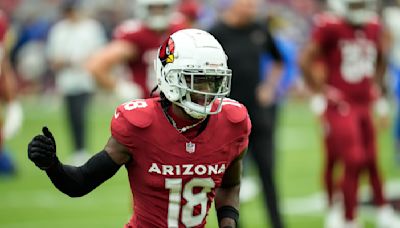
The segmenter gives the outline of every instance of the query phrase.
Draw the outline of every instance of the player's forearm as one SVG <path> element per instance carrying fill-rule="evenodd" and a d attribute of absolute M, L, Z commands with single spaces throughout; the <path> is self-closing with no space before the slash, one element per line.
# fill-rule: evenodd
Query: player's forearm
<path fill-rule="evenodd" d="M 102 88 L 111 91 L 115 90 L 114 89 L 116 84 L 113 76 L 110 74 L 112 65 L 102 61 L 101 59 L 96 59 L 96 57 L 92 57 L 94 58 L 88 60 L 85 66 L 85 67 L 91 74 L 94 78 L 97 84 Z"/>
<path fill-rule="evenodd" d="M 58 162 L 49 169 L 45 171 L 57 189 L 71 197 L 79 197 L 84 195 L 90 192 L 102 183 L 113 176 L 118 170 L 120 166 L 113 161 L 106 151 L 103 151 L 98 153 L 91 158 L 83 165 L 79 167 L 64 165 L 58 161 Z"/>
<path fill-rule="evenodd" d="M 305 82 L 308 87 L 312 92 L 317 93 L 322 93 L 323 88 L 326 80 L 327 74 L 324 63 L 320 61 L 321 51 L 318 43 L 312 42 L 306 45 L 300 53 L 298 60 L 298 64 Z"/>
<path fill-rule="evenodd" d="M 323 93 L 324 88 L 325 84 L 325 79 L 326 77 L 324 67 L 321 63 L 316 63 L 314 64 L 307 64 L 303 67 L 302 68 L 303 76 L 306 84 L 310 90 L 314 93 Z"/>
<path fill-rule="evenodd" d="M 239 216 L 239 200 L 240 184 L 231 187 L 221 188 L 217 189 L 217 192 L 215 200 L 215 207 L 217 211 L 217 215 L 220 228 L 226 228 L 230 227 L 234 228 L 237 227 L 237 223 Z"/>
<path fill-rule="evenodd" d="M 106 70 L 95 70 L 91 72 L 96 82 L 100 87 L 109 91 L 114 91 L 116 84 L 115 80 L 113 80 L 114 77 Z"/>
<path fill-rule="evenodd" d="M 2 85 L 0 85 L 2 88 L 4 92 L 4 97 L 3 99 L 8 102 L 12 102 L 16 97 L 17 88 L 16 87 L 15 77 L 14 70 L 13 70 L 8 58 L 4 57 L 1 64 L 1 72 L 0 76 L 3 77 L 1 81 Z"/>
<path fill-rule="evenodd" d="M 381 55 L 381 56 L 378 57 L 377 65 L 376 69 L 375 80 L 378 86 L 379 86 L 380 92 L 382 96 L 386 96 L 387 94 L 387 86 L 385 82 L 385 76 L 388 62 L 386 56 Z"/>
<path fill-rule="evenodd" d="M 382 96 L 386 96 L 388 92 L 386 83 L 385 78 L 387 68 L 388 64 L 388 57 L 393 45 L 393 39 L 392 35 L 389 30 L 386 29 L 388 28 L 384 28 L 381 34 L 380 45 L 379 43 L 380 47 L 378 54 L 376 65 L 375 79 L 377 84 L 380 88 L 381 92 L 380 90 Z"/>
<path fill-rule="evenodd" d="M 220 207 L 228 205 L 235 207 L 237 209 L 239 209 L 239 200 L 240 184 L 238 184 L 233 186 L 224 188 L 221 187 L 217 189 L 215 200 L 215 207 L 218 209 Z"/>
<path fill-rule="evenodd" d="M 235 220 L 230 218 L 224 218 L 224 220 L 223 218 L 219 224 L 219 227 L 222 228 L 236 228 L 237 226 Z"/>

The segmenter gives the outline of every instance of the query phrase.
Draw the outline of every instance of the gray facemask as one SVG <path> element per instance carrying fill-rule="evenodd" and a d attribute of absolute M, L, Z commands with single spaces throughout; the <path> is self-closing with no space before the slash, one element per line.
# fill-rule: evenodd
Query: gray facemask
<path fill-rule="evenodd" d="M 365 9 L 358 9 L 356 10 L 350 10 L 346 17 L 348 21 L 352 24 L 357 25 L 361 25 L 367 23 L 372 18 L 376 16 L 376 14 L 374 11 Z"/>
<path fill-rule="evenodd" d="M 157 30 L 164 30 L 169 26 L 171 17 L 168 15 L 156 15 L 152 16 L 149 16 L 145 21 L 147 26 L 152 29 Z"/>

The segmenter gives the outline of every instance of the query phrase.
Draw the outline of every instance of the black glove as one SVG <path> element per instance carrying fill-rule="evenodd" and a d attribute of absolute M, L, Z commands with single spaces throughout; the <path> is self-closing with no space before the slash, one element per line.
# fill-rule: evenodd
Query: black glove
<path fill-rule="evenodd" d="M 54 165 L 59 162 L 56 153 L 56 145 L 55 140 L 52 134 L 46 126 L 42 128 L 43 135 L 36 135 L 28 145 L 28 158 L 38 167 L 43 170 L 46 170 L 50 168 Z"/>

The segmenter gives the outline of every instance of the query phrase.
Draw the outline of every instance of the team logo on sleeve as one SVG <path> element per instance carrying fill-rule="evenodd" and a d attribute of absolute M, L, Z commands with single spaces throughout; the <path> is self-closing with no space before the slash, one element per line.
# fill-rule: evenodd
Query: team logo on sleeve
<path fill-rule="evenodd" d="M 162 45 L 159 52 L 159 58 L 163 65 L 164 66 L 169 63 L 170 63 L 174 62 L 174 56 L 175 46 L 174 42 L 171 37 L 167 39 Z"/>

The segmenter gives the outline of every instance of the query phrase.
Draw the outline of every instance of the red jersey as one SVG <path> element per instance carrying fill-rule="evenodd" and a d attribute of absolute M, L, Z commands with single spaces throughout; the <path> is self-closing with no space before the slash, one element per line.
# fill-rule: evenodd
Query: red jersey
<path fill-rule="evenodd" d="M 315 42 L 321 47 L 322 53 L 322 60 L 327 68 L 327 84 L 341 91 L 345 99 L 349 102 L 362 104 L 371 102 L 373 98 L 373 78 L 375 74 L 378 55 L 380 51 L 380 42 L 381 26 L 377 18 L 372 20 L 364 25 L 359 27 L 355 27 L 351 25 L 344 20 L 331 14 L 326 13 L 317 16 L 315 22 L 315 28 L 312 35 Z"/>
<path fill-rule="evenodd" d="M 131 153 L 132 161 L 126 165 L 129 177 L 130 185 L 133 196 L 134 214 L 126 227 L 133 228 L 141 227 L 145 228 L 162 227 L 204 227 L 206 223 L 206 217 L 215 195 L 215 191 L 220 185 L 225 171 L 234 159 L 238 157 L 247 146 L 251 125 L 246 108 L 237 102 L 229 99 L 223 102 L 222 112 L 210 116 L 206 128 L 196 137 L 190 140 L 176 130 L 166 118 L 158 98 L 135 100 L 120 105 L 117 109 L 111 124 L 112 136 L 119 142 L 127 147 Z"/>
<path fill-rule="evenodd" d="M 2 76 L 2 66 L 1 66 L 5 52 L 4 42 L 6 34 L 8 27 L 8 21 L 5 14 L 0 9 L 0 102 L 4 97 L 4 88 L 5 83 L 3 83 L 4 76 L 3 78 Z M 0 131 L 0 149 L 2 145 L 2 131 Z M 0 129 L 2 128 L 3 122 L 2 118 L 0 116 Z M 0 111 L 1 109 L 3 107 L 0 107 Z"/>
<path fill-rule="evenodd" d="M 138 84 L 142 90 L 142 95 L 144 98 L 148 98 L 152 89 L 156 86 L 156 77 L 154 69 L 154 60 L 157 56 L 158 49 L 161 44 L 168 36 L 177 31 L 184 28 L 184 23 L 179 23 L 171 24 L 165 33 L 160 33 L 150 29 L 147 27 L 140 20 L 129 20 L 117 27 L 114 33 L 114 39 L 126 41 L 133 44 L 138 51 L 138 55 L 127 63 L 131 73 L 132 81 Z"/>
<path fill-rule="evenodd" d="M 8 26 L 8 21 L 6 15 L 0 9 L 0 65 L 1 63 L 4 55 L 5 50 L 4 45 L 5 37 L 7 32 Z M 1 75 L 1 71 L 0 72 Z M 1 70 L 1 67 L 0 69 Z"/>
<path fill-rule="evenodd" d="M 8 27 L 8 21 L 5 14 L 0 9 L 0 44 L 3 43 Z"/>

